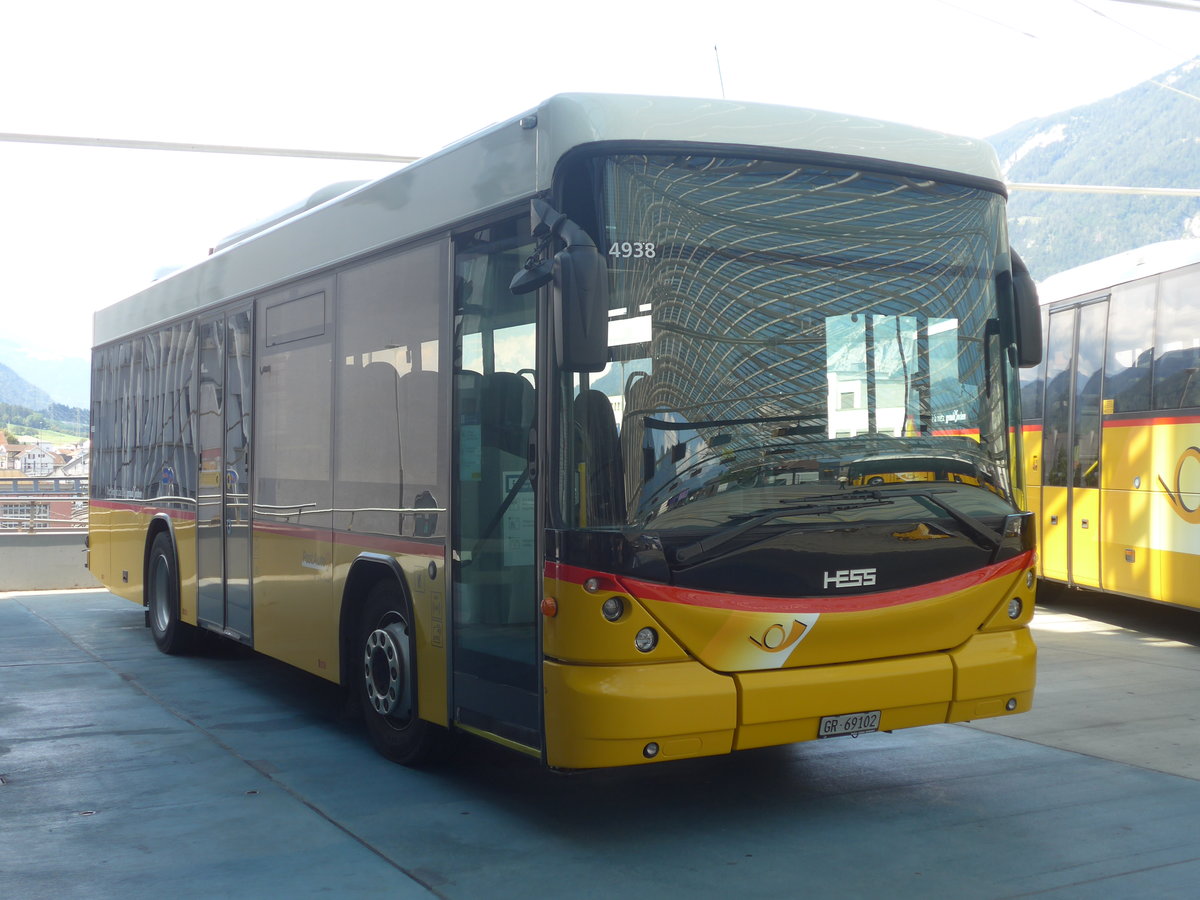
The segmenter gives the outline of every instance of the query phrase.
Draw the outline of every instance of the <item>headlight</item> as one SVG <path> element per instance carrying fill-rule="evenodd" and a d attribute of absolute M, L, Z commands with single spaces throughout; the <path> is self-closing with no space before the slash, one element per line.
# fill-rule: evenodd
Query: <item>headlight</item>
<path fill-rule="evenodd" d="M 645 627 L 638 631 L 634 640 L 635 646 L 640 652 L 647 653 L 655 649 L 658 642 L 658 635 L 655 629 L 649 627 Z"/>
<path fill-rule="evenodd" d="M 625 611 L 625 605 L 623 599 L 617 596 L 613 596 L 605 600 L 601 608 L 602 615 L 608 622 L 616 622 L 621 618 Z"/>

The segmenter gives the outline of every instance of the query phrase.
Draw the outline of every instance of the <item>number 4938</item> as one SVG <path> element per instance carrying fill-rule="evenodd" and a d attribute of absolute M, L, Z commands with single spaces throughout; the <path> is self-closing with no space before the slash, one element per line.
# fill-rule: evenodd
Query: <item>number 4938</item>
<path fill-rule="evenodd" d="M 634 258 L 644 258 L 651 259 L 656 257 L 656 245 L 652 242 L 626 242 L 613 242 L 608 252 L 610 256 L 623 259 Z"/>

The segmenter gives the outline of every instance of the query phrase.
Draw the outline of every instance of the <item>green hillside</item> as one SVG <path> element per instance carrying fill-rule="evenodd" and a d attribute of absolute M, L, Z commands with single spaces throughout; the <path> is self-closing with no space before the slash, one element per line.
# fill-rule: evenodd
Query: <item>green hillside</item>
<path fill-rule="evenodd" d="M 1007 181 L 1200 189 L 1200 62 L 1199 58 L 1111 98 L 1045 118 L 1025 122 L 991 138 L 1004 167 Z M 1165 197 L 1013 191 L 1010 199 L 1009 212 L 1011 239 L 1037 279 L 1103 257 L 1159 241 L 1200 236 L 1200 197 Z"/>

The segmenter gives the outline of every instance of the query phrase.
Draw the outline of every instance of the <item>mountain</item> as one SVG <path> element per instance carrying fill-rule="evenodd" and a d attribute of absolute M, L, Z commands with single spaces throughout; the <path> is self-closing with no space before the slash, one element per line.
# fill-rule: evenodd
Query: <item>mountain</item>
<path fill-rule="evenodd" d="M 0 363 L 0 403 L 7 403 L 38 411 L 46 410 L 51 405 L 52 399 L 45 391 L 27 381 L 6 365 Z"/>
<path fill-rule="evenodd" d="M 989 139 L 998 152 L 1008 182 L 1187 188 L 1200 190 L 1200 56 L 1191 61 L 1108 99 L 1017 125 Z M 1009 197 L 1010 238 L 1037 281 L 1074 266 L 1159 241 L 1200 236 L 1200 197 L 1172 197 L 1123 194 L 1081 194 L 1016 190 Z"/>
<path fill-rule="evenodd" d="M 16 404 L 41 412 L 51 401 L 74 407 L 88 407 L 90 390 L 90 361 L 82 357 L 67 357 L 43 358 L 12 339 L 0 337 L 0 364 L 11 374 L 41 395 L 40 406 L 14 398 L 6 388 L 7 378 L 0 374 L 0 402 Z"/>

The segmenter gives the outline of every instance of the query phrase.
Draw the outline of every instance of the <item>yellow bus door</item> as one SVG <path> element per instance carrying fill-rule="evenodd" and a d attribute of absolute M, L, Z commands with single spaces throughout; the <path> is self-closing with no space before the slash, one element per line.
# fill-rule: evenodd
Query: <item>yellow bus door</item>
<path fill-rule="evenodd" d="M 1071 529 L 1071 562 L 1070 581 L 1075 584 L 1100 588 L 1100 549 L 1102 538 L 1100 475 L 1104 357 L 1108 301 L 1102 299 L 1080 307 L 1077 326 L 1072 427 L 1072 479 L 1070 505 Z"/>
<path fill-rule="evenodd" d="M 1097 301 L 1056 310 L 1049 317 L 1042 462 L 1042 575 L 1050 579 L 1092 587 L 1100 587 L 1099 553 L 1101 533 L 1100 456 L 1104 342 L 1107 313 L 1107 297 Z"/>

